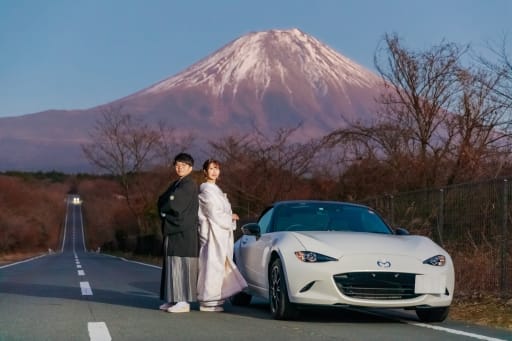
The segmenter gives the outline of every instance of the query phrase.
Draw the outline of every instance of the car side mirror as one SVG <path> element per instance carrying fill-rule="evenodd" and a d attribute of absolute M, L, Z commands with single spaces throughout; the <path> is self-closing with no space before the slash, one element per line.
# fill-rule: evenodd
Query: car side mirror
<path fill-rule="evenodd" d="M 243 225 L 241 228 L 243 234 L 246 235 L 253 235 L 257 237 L 258 237 L 261 235 L 261 231 L 260 226 L 256 223 L 250 223 Z"/>
<path fill-rule="evenodd" d="M 410 234 L 408 230 L 404 228 L 403 228 L 400 227 L 395 229 L 395 234 L 398 235 L 408 235 Z"/>

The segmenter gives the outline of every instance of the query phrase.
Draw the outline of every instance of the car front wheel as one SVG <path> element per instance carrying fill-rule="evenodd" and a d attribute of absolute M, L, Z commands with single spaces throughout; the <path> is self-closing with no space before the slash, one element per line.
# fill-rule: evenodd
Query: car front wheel
<path fill-rule="evenodd" d="M 274 260 L 270 268 L 269 285 L 269 292 L 271 313 L 275 319 L 282 320 L 294 319 L 298 316 L 298 312 L 295 306 L 289 300 L 285 278 L 281 260 L 279 259 Z"/>
<path fill-rule="evenodd" d="M 449 307 L 436 307 L 434 308 L 420 308 L 416 309 L 416 313 L 419 319 L 423 322 L 440 322 L 444 321 L 447 317 L 449 312 Z"/>

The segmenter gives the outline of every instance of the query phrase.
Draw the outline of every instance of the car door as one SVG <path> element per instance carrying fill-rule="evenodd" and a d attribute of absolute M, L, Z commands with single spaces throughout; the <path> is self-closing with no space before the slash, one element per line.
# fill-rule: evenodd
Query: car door
<path fill-rule="evenodd" d="M 266 233 L 273 210 L 271 209 L 264 213 L 258 221 L 258 225 L 260 226 L 260 236 L 250 235 L 242 235 L 240 243 L 240 256 L 242 265 L 240 267 L 242 274 L 250 285 L 260 288 L 266 288 L 268 283 L 267 276 L 267 254 L 270 248 L 271 242 L 271 233 Z"/>

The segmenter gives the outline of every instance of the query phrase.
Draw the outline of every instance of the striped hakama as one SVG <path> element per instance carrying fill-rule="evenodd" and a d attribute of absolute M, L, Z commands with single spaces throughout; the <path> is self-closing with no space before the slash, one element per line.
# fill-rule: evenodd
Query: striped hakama
<path fill-rule="evenodd" d="M 164 260 L 160 292 L 160 298 L 166 302 L 192 302 L 197 300 L 197 288 L 198 266 L 198 258 L 194 257 L 168 256 L 164 256 Z M 165 241 L 165 249 L 167 249 L 168 239 L 166 236 Z"/>

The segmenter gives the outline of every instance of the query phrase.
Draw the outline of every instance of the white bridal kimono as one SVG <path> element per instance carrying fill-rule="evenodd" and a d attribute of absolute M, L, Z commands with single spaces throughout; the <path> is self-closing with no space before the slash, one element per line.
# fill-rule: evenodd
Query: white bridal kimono
<path fill-rule="evenodd" d="M 198 289 L 198 299 L 202 304 L 210 306 L 221 305 L 225 299 L 243 290 L 248 285 L 233 262 L 233 231 L 236 227 L 236 223 L 232 219 L 232 213 L 231 206 L 226 196 L 216 184 L 206 182 L 200 185 L 199 196 L 199 235 L 200 243 Z"/>

